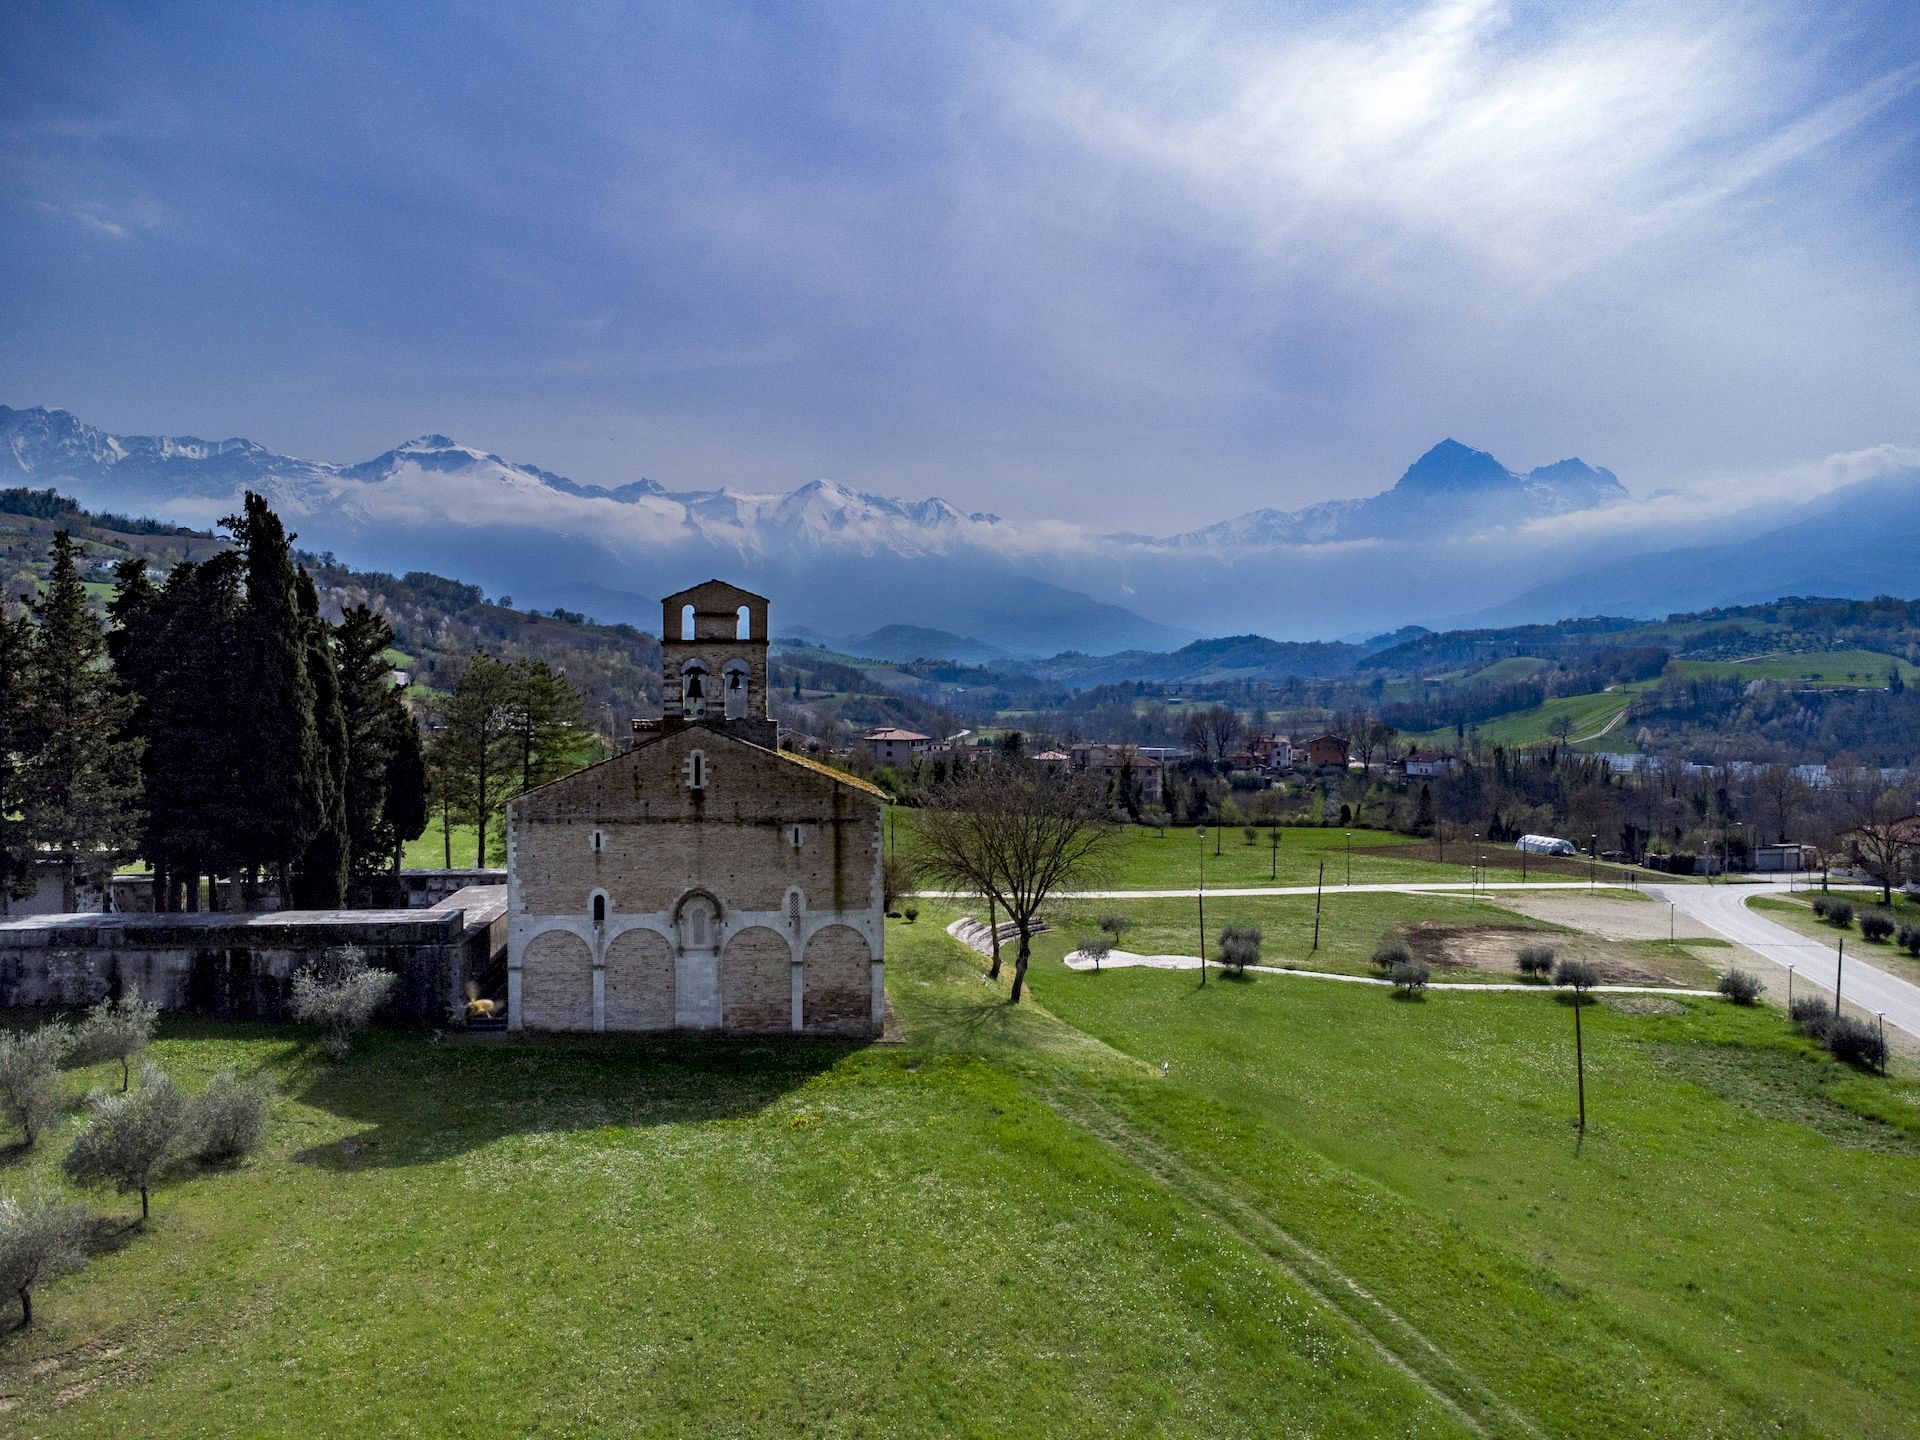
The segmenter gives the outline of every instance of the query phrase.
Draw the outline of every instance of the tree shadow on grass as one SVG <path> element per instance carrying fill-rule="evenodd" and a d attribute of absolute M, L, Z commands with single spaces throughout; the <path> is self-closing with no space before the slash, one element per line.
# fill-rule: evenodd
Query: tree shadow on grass
<path fill-rule="evenodd" d="M 861 1042 L 776 1037 L 719 1039 L 679 1036 L 573 1035 L 450 1037 L 437 1044 L 423 1033 L 392 1032 L 363 1037 L 345 1062 L 307 1066 L 292 1093 L 300 1102 L 365 1127 L 350 1135 L 298 1151 L 292 1158 L 299 1163 L 346 1171 L 429 1164 L 478 1149 L 507 1136 L 749 1119 L 867 1046 Z"/>

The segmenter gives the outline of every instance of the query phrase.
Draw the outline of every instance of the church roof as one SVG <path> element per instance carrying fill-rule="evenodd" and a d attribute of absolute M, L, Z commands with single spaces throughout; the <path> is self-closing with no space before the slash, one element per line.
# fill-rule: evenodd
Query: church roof
<path fill-rule="evenodd" d="M 884 801 L 891 799 L 886 791 L 875 785 L 808 757 L 759 745 L 723 730 L 695 721 L 674 730 L 651 732 L 641 736 L 630 749 L 520 793 L 509 800 L 509 805 L 554 786 L 564 786 L 593 770 L 629 759 L 671 735 L 685 735 L 694 729 L 702 732 L 703 744 L 708 736 L 748 748 L 775 759 L 804 768 L 834 782 Z"/>

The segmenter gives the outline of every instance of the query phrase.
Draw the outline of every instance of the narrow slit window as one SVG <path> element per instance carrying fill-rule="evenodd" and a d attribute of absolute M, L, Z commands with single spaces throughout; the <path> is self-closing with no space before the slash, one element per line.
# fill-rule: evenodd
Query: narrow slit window
<path fill-rule="evenodd" d="M 594 894 L 592 901 L 592 908 L 593 924 L 597 927 L 604 926 L 606 919 L 606 896 L 602 894 Z"/>
<path fill-rule="evenodd" d="M 703 751 L 695 750 L 689 755 L 686 766 L 687 783 L 690 789 L 698 790 L 704 788 L 706 777 L 705 757 Z"/>
<path fill-rule="evenodd" d="M 594 853 L 601 853 L 604 849 L 604 833 L 597 829 L 592 832 L 591 841 L 591 847 Z"/>

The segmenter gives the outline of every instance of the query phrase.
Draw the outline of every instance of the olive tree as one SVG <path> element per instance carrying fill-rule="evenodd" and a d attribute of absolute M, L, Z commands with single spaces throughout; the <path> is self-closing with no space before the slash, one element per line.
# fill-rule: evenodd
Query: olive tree
<path fill-rule="evenodd" d="M 129 1089 L 132 1064 L 150 1045 L 160 1014 L 158 1007 L 143 1001 L 136 986 L 128 990 L 118 1001 L 104 1000 L 90 1010 L 77 1028 L 74 1039 L 74 1056 L 82 1063 L 96 1063 L 108 1060 L 118 1061 L 122 1068 L 122 1093 Z"/>
<path fill-rule="evenodd" d="M 79 1269 L 86 1261 L 91 1218 L 84 1206 L 65 1200 L 53 1191 L 37 1191 L 23 1200 L 10 1195 L 0 1195 L 0 1289 L 15 1294 L 20 1302 L 23 1328 L 33 1322 L 32 1288 Z"/>
<path fill-rule="evenodd" d="M 68 1179 L 84 1188 L 111 1187 L 123 1194 L 139 1193 L 143 1223 L 150 1215 L 150 1190 L 165 1165 L 180 1153 L 191 1116 L 190 1098 L 171 1078 L 151 1065 L 142 1071 L 142 1086 L 128 1093 L 111 1094 L 95 1092 L 90 1122 L 76 1139 L 63 1164 Z"/>
<path fill-rule="evenodd" d="M 18 1031 L 0 1035 L 0 1106 L 23 1133 L 27 1147 L 34 1146 L 42 1129 L 59 1116 L 67 1102 L 58 1069 L 73 1047 L 73 1034 L 66 1026 L 55 1021 L 32 1031 Z"/>
<path fill-rule="evenodd" d="M 241 1160 L 257 1148 L 265 1136 L 270 1117 L 270 1099 L 265 1083 L 256 1076 L 251 1082 L 242 1082 L 231 1068 L 217 1074 L 202 1093 L 193 1099 L 188 1127 L 190 1151 L 201 1162 L 218 1164 Z"/>
<path fill-rule="evenodd" d="M 1110 817 L 1104 783 L 1089 773 L 1053 775 L 1015 759 L 975 765 L 931 792 L 917 816 L 913 860 L 922 874 L 955 890 L 986 896 L 1004 910 L 1019 938 L 1010 999 L 1016 1004 L 1023 994 L 1032 938 L 1042 908 L 1052 896 L 1093 879 L 1110 852 L 1117 831 Z"/>
<path fill-rule="evenodd" d="M 1219 961 L 1228 974 L 1235 978 L 1244 978 L 1247 966 L 1259 964 L 1261 958 L 1262 930 L 1257 926 L 1229 925 L 1222 929 L 1219 940 L 1220 950 Z"/>
<path fill-rule="evenodd" d="M 293 978 L 291 1012 L 296 1020 L 322 1026 L 326 1051 L 333 1060 L 343 1060 L 350 1052 L 355 1036 L 367 1028 L 373 1016 L 390 996 L 399 978 L 391 972 L 369 968 L 359 948 L 349 946 L 320 966 L 308 966 Z"/>

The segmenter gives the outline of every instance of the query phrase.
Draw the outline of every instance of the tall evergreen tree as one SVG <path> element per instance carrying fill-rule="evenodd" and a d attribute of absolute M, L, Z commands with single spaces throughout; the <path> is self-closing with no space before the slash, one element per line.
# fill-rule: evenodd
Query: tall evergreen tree
<path fill-rule="evenodd" d="M 394 637 L 386 621 L 364 605 L 347 607 L 335 632 L 342 707 L 347 733 L 347 823 L 353 870 L 363 874 L 397 861 L 401 847 L 424 831 L 426 820 L 425 762 L 418 727 L 401 699 L 386 652 Z"/>
<path fill-rule="evenodd" d="M 135 851 L 139 826 L 139 747 L 126 731 L 131 705 L 107 665 L 102 623 L 90 610 L 77 567 L 78 548 L 68 531 L 55 531 L 49 580 L 33 611 L 35 623 L 27 664 L 32 695 L 27 717 L 21 812 L 28 841 L 65 861 L 63 908 L 73 909 L 75 882 L 81 874 L 103 881 L 118 858 Z"/>
<path fill-rule="evenodd" d="M 476 826 L 475 866 L 488 864 L 488 836 L 491 824 L 517 778 L 520 756 L 513 727 L 520 696 L 512 668 L 480 653 L 465 667 L 439 714 L 440 729 L 433 735 L 430 758 L 453 820 Z"/>
<path fill-rule="evenodd" d="M 284 878 L 323 826 L 328 799 L 328 759 L 318 723 L 307 624 L 302 614 L 289 535 L 261 495 L 247 492 L 242 513 L 223 520 L 245 557 L 246 595 L 241 638 L 254 710 L 249 763 L 245 771 L 248 801 L 241 837 L 244 860 L 270 867 Z"/>
<path fill-rule="evenodd" d="M 23 802 L 24 775 L 33 693 L 30 686 L 31 629 L 25 614 L 9 616 L 5 599 L 0 599 L 0 914 L 8 913 L 11 900 L 30 894 L 33 886 L 32 850 L 20 808 Z"/>
<path fill-rule="evenodd" d="M 330 627 L 320 615 L 316 589 L 309 574 L 303 569 L 296 571 L 295 589 L 308 684 L 313 696 L 313 715 L 320 756 L 318 783 L 313 795 L 316 827 L 293 871 L 290 899 L 299 908 L 334 908 L 344 904 L 350 860 L 347 809 L 348 735 Z"/>
<path fill-rule="evenodd" d="M 513 664 L 511 679 L 514 693 L 508 723 L 519 767 L 515 794 L 557 778 L 576 768 L 574 757 L 581 740 L 582 699 L 579 692 L 559 673 L 542 660 L 524 659 Z"/>

